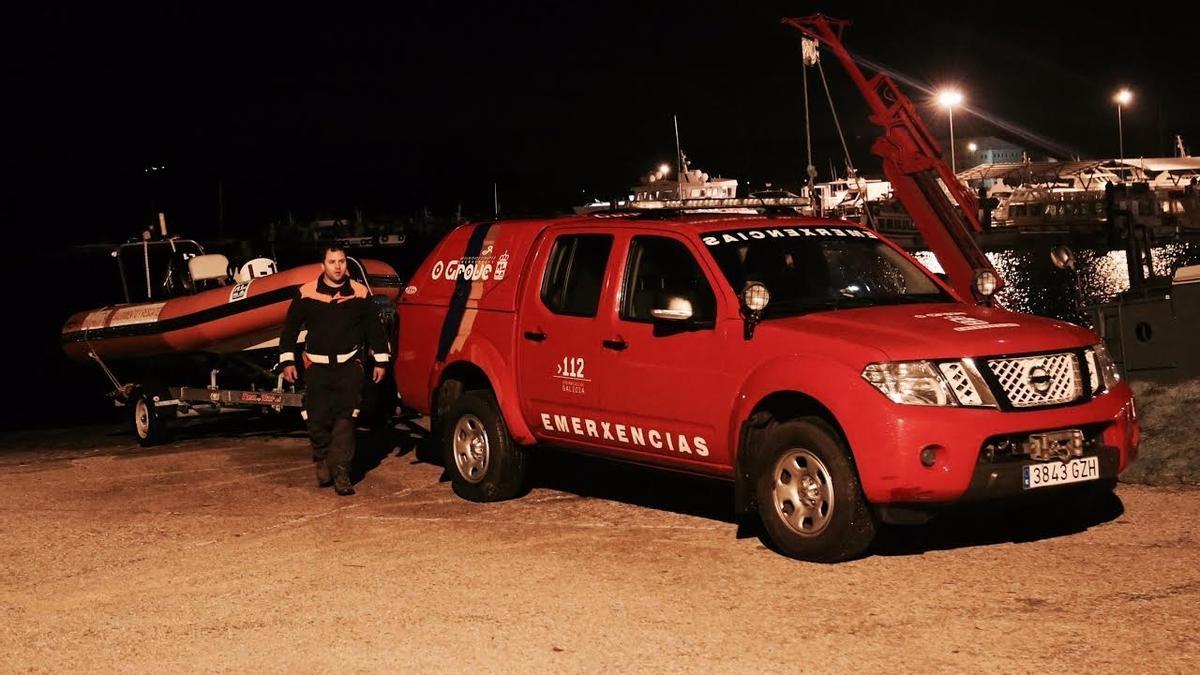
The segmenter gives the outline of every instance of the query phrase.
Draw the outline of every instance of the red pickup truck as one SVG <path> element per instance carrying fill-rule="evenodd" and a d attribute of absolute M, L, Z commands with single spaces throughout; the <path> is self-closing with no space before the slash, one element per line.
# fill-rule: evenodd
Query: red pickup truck
<path fill-rule="evenodd" d="M 1140 433 L 1130 389 L 1119 377 L 1098 336 L 1075 325 L 1011 312 L 963 297 L 898 247 L 873 232 L 841 221 L 729 214 L 610 214 L 464 225 L 447 236 L 416 272 L 398 302 L 397 388 L 406 404 L 429 415 L 456 493 L 469 500 L 488 501 L 518 497 L 534 447 L 545 444 L 666 469 L 731 479 L 738 513 L 758 512 L 767 541 L 794 558 L 832 562 L 859 556 L 870 546 L 878 522 L 911 522 L 949 503 L 1039 494 L 1070 498 L 1113 489 L 1118 473 L 1136 456 Z"/>

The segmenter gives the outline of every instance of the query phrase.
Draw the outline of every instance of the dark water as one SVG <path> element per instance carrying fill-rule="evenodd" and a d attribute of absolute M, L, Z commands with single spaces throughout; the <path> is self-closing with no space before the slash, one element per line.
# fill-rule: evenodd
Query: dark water
<path fill-rule="evenodd" d="M 1050 254 L 1053 244 L 1048 240 L 1043 244 L 1035 244 L 1003 251 L 986 253 L 1007 285 L 1000 295 L 1001 302 L 1009 309 L 1063 320 L 1092 328 L 1086 307 L 1109 301 L 1129 287 L 1125 250 L 1074 249 L 1075 271 L 1057 269 L 1052 263 Z M 1180 242 L 1154 247 L 1153 252 L 1155 275 L 1171 276 L 1178 267 L 1200 264 L 1200 244 L 1193 242 Z M 917 252 L 916 257 L 932 269 L 941 270 L 931 252 Z"/>

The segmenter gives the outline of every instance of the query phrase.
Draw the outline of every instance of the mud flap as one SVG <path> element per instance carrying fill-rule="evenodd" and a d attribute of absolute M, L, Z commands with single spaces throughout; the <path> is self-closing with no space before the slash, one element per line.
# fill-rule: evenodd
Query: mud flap
<path fill-rule="evenodd" d="M 738 451 L 735 469 L 734 500 L 734 513 L 740 515 L 757 512 L 757 505 L 755 495 L 755 481 L 761 461 L 762 442 L 774 421 L 773 415 L 765 411 L 758 411 L 740 425 Z"/>

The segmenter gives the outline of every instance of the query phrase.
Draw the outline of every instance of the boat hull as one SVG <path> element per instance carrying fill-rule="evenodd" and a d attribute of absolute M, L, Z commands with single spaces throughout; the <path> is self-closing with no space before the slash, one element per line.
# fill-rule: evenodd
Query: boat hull
<path fill-rule="evenodd" d="M 219 355 L 275 347 L 290 303 L 298 286 L 318 277 L 323 272 L 320 263 L 293 268 L 231 286 L 222 286 L 195 294 L 162 301 L 111 306 L 77 313 L 68 318 L 62 329 L 61 338 L 63 349 L 68 358 L 78 362 L 88 361 L 90 353 L 112 361 L 184 353 L 205 353 Z M 376 260 L 360 260 L 372 291 L 394 302 L 400 291 L 399 279 L 391 266 Z"/>

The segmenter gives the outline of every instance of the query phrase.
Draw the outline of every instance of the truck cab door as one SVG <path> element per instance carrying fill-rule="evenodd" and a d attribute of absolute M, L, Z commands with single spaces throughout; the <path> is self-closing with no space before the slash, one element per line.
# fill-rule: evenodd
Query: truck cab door
<path fill-rule="evenodd" d="M 605 420 L 613 422 L 616 438 L 608 446 L 638 460 L 718 473 L 732 464 L 724 435 L 735 385 L 725 366 L 724 346 L 730 323 L 716 320 L 722 315 L 714 283 L 686 239 L 667 233 L 635 235 L 628 239 L 619 266 L 619 307 L 598 345 L 604 350 L 603 370 L 605 385 L 600 406 Z M 663 319 L 685 308 L 692 313 L 688 320 Z"/>
<path fill-rule="evenodd" d="M 525 284 L 517 324 L 517 375 L 523 416 L 536 436 L 560 443 L 590 445 L 601 437 L 595 414 L 601 400 L 601 378 L 595 377 L 601 350 L 600 325 L 607 322 L 599 318 L 604 312 L 602 299 L 612 297 L 608 291 L 614 236 L 610 233 L 581 229 L 551 231 L 539 242 L 531 268 L 532 273 Z"/>

